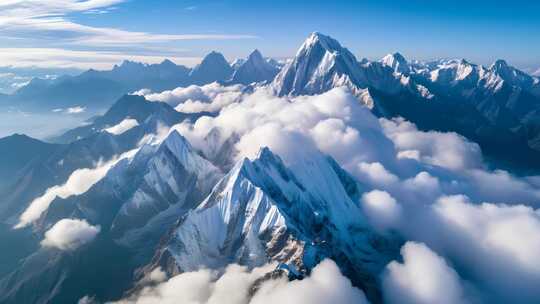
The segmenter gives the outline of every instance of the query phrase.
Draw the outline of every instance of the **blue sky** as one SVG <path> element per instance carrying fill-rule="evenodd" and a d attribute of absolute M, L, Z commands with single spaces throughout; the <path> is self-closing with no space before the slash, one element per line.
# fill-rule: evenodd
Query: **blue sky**
<path fill-rule="evenodd" d="M 152 62 L 168 57 L 179 63 L 193 65 L 209 50 L 221 51 L 230 59 L 246 56 L 252 49 L 259 48 L 265 55 L 279 58 L 292 56 L 305 37 L 312 31 L 320 31 L 337 39 L 359 57 L 377 59 L 390 52 L 399 51 L 407 57 L 423 60 L 444 57 L 466 58 L 474 62 L 488 64 L 498 58 L 503 58 L 522 68 L 540 68 L 540 1 L 470 1 L 389 0 L 367 1 L 287 1 L 203 0 L 199 1 L 177 0 L 10 0 L 0 6 L 0 65 L 76 66 L 105 68 L 124 58 Z"/>

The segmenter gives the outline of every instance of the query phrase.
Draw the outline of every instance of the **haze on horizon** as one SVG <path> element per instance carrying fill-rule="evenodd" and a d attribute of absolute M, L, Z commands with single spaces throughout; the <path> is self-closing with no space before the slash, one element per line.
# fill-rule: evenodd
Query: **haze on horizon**
<path fill-rule="evenodd" d="M 186 1 L 102 0 L 11 0 L 0 5 L 0 66 L 74 67 L 83 69 L 92 68 L 105 69 L 126 59 L 152 63 L 168 58 L 179 64 L 194 66 L 208 52 L 215 49 L 223 53 L 229 60 L 245 56 L 255 48 L 260 49 L 266 57 L 283 58 L 293 56 L 299 44 L 310 32 L 321 31 L 338 39 L 360 58 L 378 59 L 388 53 L 399 51 L 409 59 L 464 58 L 487 66 L 496 59 L 503 58 L 511 64 L 530 72 L 540 68 L 540 40 L 532 37 L 540 37 L 540 22 L 536 13 L 540 10 L 540 2 L 519 0 L 513 1 L 419 1 L 377 1 L 294 1 L 253 2 L 244 0 L 228 1 Z"/>

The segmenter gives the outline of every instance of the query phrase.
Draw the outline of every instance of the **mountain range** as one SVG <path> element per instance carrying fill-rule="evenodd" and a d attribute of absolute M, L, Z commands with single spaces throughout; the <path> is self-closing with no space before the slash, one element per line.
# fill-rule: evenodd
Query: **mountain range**
<path fill-rule="evenodd" d="M 474 198 L 492 197 L 508 189 L 501 197 L 534 198 L 532 203 L 540 202 L 536 178 L 519 179 L 511 174 L 540 170 L 540 80 L 498 60 L 488 68 L 461 60 L 409 61 L 399 53 L 389 54 L 379 61 L 359 60 L 335 39 L 317 32 L 311 34 L 285 66 L 264 57 L 257 49 L 247 58 L 229 64 L 222 54 L 212 51 L 193 70 L 167 61 L 151 65 L 127 61 L 109 71 L 89 70 L 77 76 L 66 76 L 51 80 L 35 79 L 12 95 L 4 98 L 4 102 L 29 102 L 28 106 L 57 108 L 76 105 L 108 109 L 81 126 L 63 133 L 46 142 L 18 134 L 0 139 L 0 241 L 10 245 L 17 239 L 21 248 L 0 256 L 5 266 L 0 268 L 0 303 L 83 303 L 90 298 L 97 303 L 130 298 L 163 282 L 154 280 L 155 273 L 168 278 L 209 268 L 220 274 L 232 263 L 251 269 L 274 264 L 274 270 L 263 274 L 250 288 L 251 297 L 263 280 L 300 281 L 311 276 L 320 263 L 331 258 L 353 287 L 361 289 L 371 303 L 381 303 L 385 298 L 381 274 L 389 274 L 389 264 L 406 263 L 410 257 L 402 247 L 410 235 L 436 243 L 438 252 L 446 250 L 439 237 L 448 236 L 435 219 L 457 203 L 442 205 L 432 214 L 428 201 L 468 192 Z M 487 213 L 461 217 L 452 232 L 469 229 L 469 220 L 479 219 L 478 227 L 488 223 L 491 238 L 477 246 L 499 246 L 497 236 L 519 239 L 502 247 L 510 254 L 536 226 L 526 215 L 533 207 L 518 207 L 507 213 L 496 210 L 510 206 L 482 204 Z M 220 97 L 201 104 L 217 103 L 220 107 L 205 111 L 180 112 L 169 103 L 127 93 L 145 89 L 172 95 L 177 87 L 196 90 L 215 81 L 222 86 L 237 85 L 240 93 L 230 100 Z M 448 266 L 457 270 L 444 278 L 462 275 L 473 296 L 482 297 L 486 285 L 466 263 L 493 263 L 502 267 L 497 255 L 481 262 L 474 258 L 459 259 L 454 251 Z M 506 164 L 512 172 L 492 171 L 480 165 L 458 169 L 443 162 L 481 152 L 498 168 Z M 528 224 L 519 235 L 506 234 L 506 230 L 489 222 L 491 215 L 517 214 Z M 414 123 L 419 129 L 409 128 L 402 138 L 393 140 L 383 125 L 404 122 L 398 116 Z M 428 156 L 417 147 L 399 150 L 399 144 L 407 143 L 425 140 L 432 151 Z M 401 231 L 397 224 L 386 230 L 380 228 L 402 214 L 412 228 Z M 283 125 L 259 115 L 271 111 L 288 123 Z M 426 229 L 415 229 L 419 224 L 432 225 L 435 237 Z M 443 133 L 443 146 L 430 142 Z M 303 124 L 311 126 L 305 132 L 310 140 L 300 136 Z M 71 225 L 65 234 L 57 233 L 65 224 Z M 420 214 L 406 213 L 405 208 L 418 209 Z M 458 245 L 466 237 L 451 239 Z M 368 205 L 374 195 L 378 204 Z M 356 148 L 351 156 L 343 152 Z M 454 156 L 454 148 L 464 155 Z M 186 99 L 183 103 L 201 101 Z"/>
<path fill-rule="evenodd" d="M 276 77 L 271 85 L 279 95 L 307 95 L 319 94 L 337 86 L 346 86 L 358 96 L 361 101 L 380 117 L 403 117 L 425 130 L 452 131 L 459 133 L 480 144 L 487 156 L 503 162 L 508 166 L 516 165 L 515 168 L 539 167 L 539 139 L 540 79 L 529 75 L 509 65 L 503 60 L 498 60 L 488 68 L 461 60 L 443 60 L 425 63 L 419 62 L 410 63 L 399 53 L 387 55 L 380 61 L 357 60 L 354 55 L 335 40 L 319 33 L 313 33 L 304 43 L 292 61 L 287 64 Z"/>
<path fill-rule="evenodd" d="M 260 52 L 256 50 L 245 60 L 234 68 L 227 62 L 223 55 L 217 52 L 212 52 L 203 58 L 200 64 L 191 69 L 184 66 L 178 65 L 167 59 L 158 64 L 146 64 L 130 61 L 124 61 L 121 65 L 116 65 L 110 70 L 101 71 L 90 69 L 78 75 L 66 75 L 55 78 L 33 78 L 25 85 L 10 95 L 0 95 L 0 105 L 8 106 L 37 111 L 50 111 L 56 109 L 74 107 L 84 107 L 93 111 L 107 109 L 115 101 L 123 95 L 143 89 L 148 89 L 159 92 L 193 84 L 202 85 L 217 82 L 232 84 L 271 81 L 277 73 L 280 65 L 276 61 L 264 59 Z"/>
<path fill-rule="evenodd" d="M 540 168 L 540 127 L 537 122 L 540 104 L 540 78 L 525 73 L 500 60 L 488 67 L 474 64 L 464 60 L 441 60 L 430 62 L 407 61 L 400 53 L 389 54 L 379 61 L 359 60 L 336 40 L 319 33 L 313 33 L 306 40 L 292 59 L 283 67 L 274 60 L 265 59 L 257 49 L 245 59 L 229 64 L 221 53 L 212 52 L 205 57 L 200 64 L 192 69 L 177 65 L 168 60 L 150 65 L 127 61 L 109 71 L 89 70 L 77 76 L 66 76 L 48 80 L 36 78 L 13 94 L 0 98 L 6 104 L 43 109 L 53 109 L 80 106 L 93 110 L 107 108 L 122 95 L 145 88 L 157 92 L 192 85 L 203 85 L 217 81 L 225 85 L 240 84 L 267 83 L 279 95 L 311 95 L 323 93 L 335 87 L 346 86 L 378 116 L 389 117 L 402 116 L 424 130 L 455 131 L 480 144 L 487 156 L 502 166 L 527 171 L 527 167 Z"/>
<path fill-rule="evenodd" d="M 323 93 L 335 87 L 346 86 L 378 116 L 389 117 L 402 116 L 424 130 L 455 131 L 480 144 L 487 156 L 502 166 L 527 171 L 527 167 L 540 168 L 540 126 L 537 122 L 540 104 L 540 78 L 525 73 L 500 60 L 488 67 L 474 64 L 464 60 L 441 60 L 430 62 L 407 61 L 400 53 L 389 54 L 379 61 L 359 60 L 336 40 L 319 33 L 312 33 L 285 67 L 273 60 L 265 59 L 257 49 L 246 58 L 229 64 L 221 53 L 212 52 L 205 57 L 200 64 L 192 69 L 177 65 L 167 59 L 159 64 L 145 64 L 127 61 L 109 71 L 89 70 L 77 76 L 66 76 L 50 79 L 35 78 L 13 94 L 0 97 L 0 103 L 35 109 L 54 109 L 81 106 L 90 110 L 105 109 L 124 94 L 143 89 L 149 89 L 156 92 L 192 85 L 203 85 L 217 81 L 225 85 L 238 84 L 267 83 L 279 95 L 311 95 Z"/>

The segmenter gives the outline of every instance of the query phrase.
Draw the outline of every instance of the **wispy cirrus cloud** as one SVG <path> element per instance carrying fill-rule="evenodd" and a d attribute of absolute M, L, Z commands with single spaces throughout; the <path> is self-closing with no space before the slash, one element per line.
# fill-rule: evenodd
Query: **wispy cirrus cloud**
<path fill-rule="evenodd" d="M 252 35 L 224 34 L 159 34 L 124 30 L 115 28 L 88 26 L 71 21 L 67 16 L 72 13 L 85 13 L 101 12 L 109 10 L 111 6 L 125 2 L 125 0 L 89 0 L 85 1 L 73 0 L 50 0 L 46 1 L 34 0 L 12 0 L 0 4 L 0 25 L 2 34 L 7 37 L 22 38 L 37 38 L 36 33 L 40 34 L 40 39 L 60 39 L 67 43 L 82 45 L 120 45 L 142 43 L 152 43 L 185 40 L 219 40 L 256 38 Z"/>
<path fill-rule="evenodd" d="M 166 53 L 160 52 L 155 54 L 135 51 L 133 52 L 93 50 L 71 50 L 59 47 L 53 48 L 8 48 L 0 48 L 0 62 L 19 67 L 38 67 L 45 68 L 49 67 L 64 68 L 93 68 L 102 69 L 109 68 L 125 59 L 149 63 L 156 63 L 161 62 L 165 56 L 178 64 L 192 66 L 200 62 L 201 58 L 199 57 L 181 56 L 174 53 Z"/>
<path fill-rule="evenodd" d="M 135 50 L 146 50 L 147 55 L 152 54 L 151 49 L 160 46 L 175 42 L 191 40 L 228 40 L 257 38 L 253 35 L 235 34 L 203 34 L 153 33 L 141 31 L 132 31 L 118 28 L 93 26 L 74 21 L 73 14 L 102 14 L 119 11 L 118 6 L 127 0 L 8 0 L 0 2 L 0 39 L 16 42 L 18 46 L 26 46 L 24 51 L 28 51 L 28 46 L 40 45 L 41 49 L 62 49 L 64 55 L 67 50 L 71 50 L 67 61 L 81 63 L 81 60 L 75 60 L 74 53 L 82 51 L 92 51 L 95 58 L 98 53 L 108 52 L 105 56 L 110 56 L 110 52 L 114 51 L 132 49 L 130 52 L 121 52 L 128 55 Z M 41 57 L 37 57 L 34 61 L 40 61 Z M 9 52 L 18 51 L 10 48 Z"/>

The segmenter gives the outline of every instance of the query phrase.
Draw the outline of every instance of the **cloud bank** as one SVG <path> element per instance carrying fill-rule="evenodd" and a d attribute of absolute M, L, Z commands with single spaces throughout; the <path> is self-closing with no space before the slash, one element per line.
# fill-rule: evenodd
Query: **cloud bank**
<path fill-rule="evenodd" d="M 92 226 L 86 220 L 70 219 L 63 219 L 55 223 L 45 234 L 45 238 L 40 244 L 45 247 L 53 247 L 62 250 L 74 250 L 87 243 L 93 240 L 99 233 L 101 229 L 99 226 Z"/>
<path fill-rule="evenodd" d="M 540 297 L 540 264 L 537 258 L 540 254 L 540 195 L 538 177 L 518 178 L 506 171 L 486 169 L 477 145 L 454 133 L 424 132 L 402 119 L 378 119 L 344 88 L 338 88 L 318 96 L 276 97 L 264 88 L 245 93 L 241 87 L 226 88 L 213 84 L 207 87 L 182 88 L 153 95 L 155 100 L 166 101 L 180 108 L 197 99 L 205 109 L 216 110 L 216 116 L 204 116 L 193 122 L 186 121 L 171 128 L 185 136 L 195 148 L 208 156 L 228 145 L 232 147 L 232 158 L 255 157 L 261 147 L 268 147 L 292 167 L 302 163 L 305 153 L 320 151 L 332 157 L 356 179 L 361 191 L 357 202 L 368 222 L 385 237 L 406 241 L 401 251 L 403 260 L 392 261 L 381 275 L 382 289 L 388 302 L 423 303 L 535 303 Z M 246 297 L 248 288 L 262 272 L 233 266 L 222 272 L 206 270 L 182 274 L 167 280 L 159 271 L 147 277 L 146 286 L 138 295 L 122 300 L 126 303 L 220 303 L 225 298 L 237 303 L 295 302 L 324 303 L 364 303 L 363 293 L 353 288 L 329 261 L 318 266 L 309 278 L 298 282 L 274 281 L 265 283 L 253 297 Z M 38 218 L 56 196 L 79 194 L 101 178 L 78 178 L 75 171 L 66 184 L 51 188 L 25 211 L 27 224 Z M 225 102 L 219 100 L 220 93 L 232 97 Z M 161 130 L 159 139 L 164 138 L 167 131 Z M 155 93 L 139 92 L 148 96 Z"/>
<path fill-rule="evenodd" d="M 532 257 L 540 255 L 538 222 L 540 191 L 537 177 L 518 178 L 506 171 L 486 169 L 479 146 L 454 133 L 425 132 L 403 119 L 377 119 L 344 88 L 338 88 L 318 96 L 277 97 L 261 87 L 252 93 L 244 93 L 239 99 L 224 106 L 217 104 L 220 113 L 214 117 L 202 117 L 193 123 L 184 122 L 174 127 L 205 155 L 210 155 L 232 139 L 236 160 L 246 157 L 254 158 L 261 147 L 267 146 L 293 168 L 304 151 L 320 151 L 333 157 L 343 167 L 356 178 L 363 192 L 358 201 L 367 219 L 378 232 L 389 232 L 407 241 L 424 243 L 422 248 L 412 244 L 403 248 L 404 265 L 393 263 L 391 274 L 402 277 L 407 275 L 409 267 L 418 267 L 415 256 L 425 256 L 433 266 L 421 267 L 435 271 L 434 276 L 454 284 L 451 301 L 474 302 L 478 299 L 493 303 L 502 303 L 515 300 L 528 303 L 540 298 L 540 294 L 534 286 L 540 285 L 540 263 Z M 413 300 L 421 294 L 428 300 L 441 289 L 437 283 L 426 291 L 419 292 L 426 286 L 404 285 L 399 293 L 408 295 Z"/>
<path fill-rule="evenodd" d="M 180 87 L 173 90 L 169 90 L 158 93 L 154 93 L 147 90 L 141 90 L 133 94 L 144 96 L 147 100 L 165 102 L 175 107 L 176 111 L 187 113 L 193 113 L 206 111 L 209 112 L 215 112 L 220 110 L 224 107 L 238 101 L 242 95 L 243 85 L 223 86 L 215 82 L 202 86 L 193 85 L 186 87 Z"/>
<path fill-rule="evenodd" d="M 138 294 L 116 303 L 133 303 L 144 304 L 163 303 L 216 304 L 273 304 L 277 303 L 288 304 L 308 303 L 313 304 L 339 303 L 344 304 L 363 304 L 368 303 L 362 291 L 353 287 L 348 279 L 342 275 L 334 262 L 326 259 L 314 268 L 310 276 L 300 281 L 289 281 L 285 279 L 269 280 L 262 283 L 258 289 L 253 289 L 255 281 L 276 267 L 271 265 L 251 270 L 241 266 L 235 265 L 228 266 L 222 274 L 208 270 L 184 273 L 171 278 L 166 281 L 160 282 L 158 277 L 157 285 L 146 287 Z"/>
<path fill-rule="evenodd" d="M 401 252 L 403 259 L 403 263 L 391 262 L 387 267 L 387 271 L 383 280 L 383 287 L 386 302 L 398 304 L 429 304 L 433 303 L 446 304 L 450 304 L 467 303 L 464 297 L 464 291 L 461 285 L 460 279 L 456 271 L 449 266 L 444 259 L 439 256 L 423 244 L 408 242 L 402 247 Z"/>
<path fill-rule="evenodd" d="M 373 226 L 380 230 L 385 230 L 393 227 L 401 216 L 401 206 L 397 204 L 396 200 L 388 192 L 377 190 L 373 190 L 362 195 L 363 210 L 371 221 Z"/>

